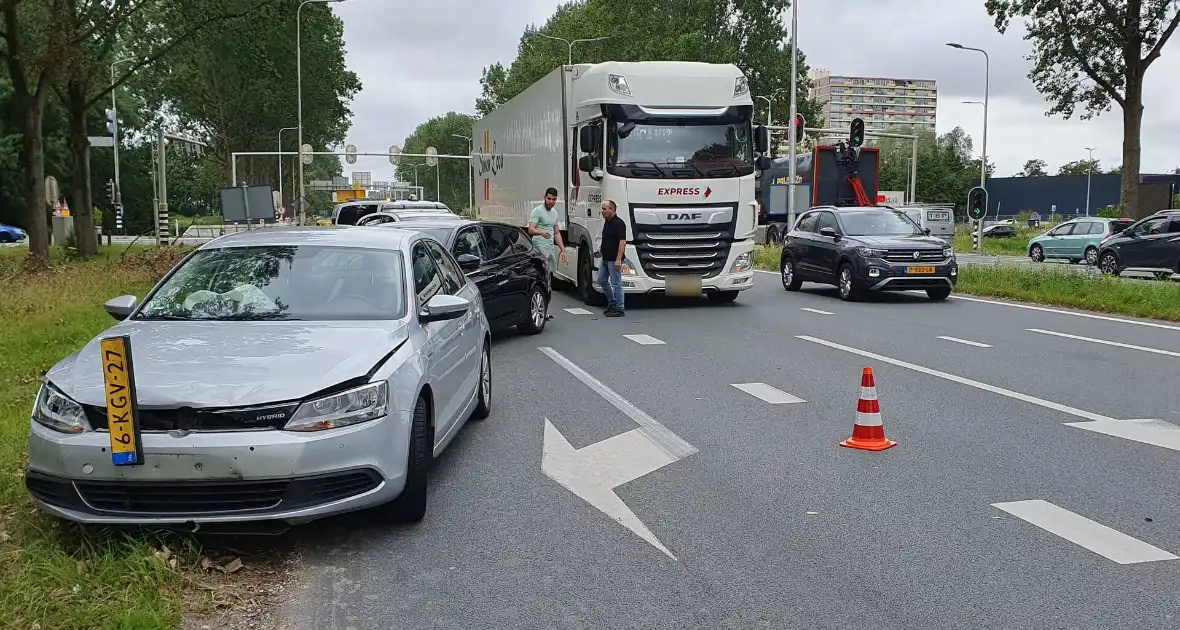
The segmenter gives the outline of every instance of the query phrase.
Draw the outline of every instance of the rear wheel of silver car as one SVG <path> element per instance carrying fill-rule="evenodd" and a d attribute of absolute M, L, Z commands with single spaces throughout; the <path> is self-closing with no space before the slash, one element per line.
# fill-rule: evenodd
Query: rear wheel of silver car
<path fill-rule="evenodd" d="M 781 279 L 784 289 L 788 291 L 798 291 L 801 287 L 802 283 L 802 279 L 798 277 L 795 268 L 795 264 L 792 258 L 788 257 L 783 257 L 780 264 Z"/>
<path fill-rule="evenodd" d="M 387 516 L 394 520 L 404 522 L 418 522 L 424 517 L 427 503 L 427 477 L 433 454 L 430 405 L 424 396 L 420 396 L 414 408 L 411 427 L 405 485 L 400 495 L 382 508 Z"/>
<path fill-rule="evenodd" d="M 1084 260 L 1086 264 L 1091 265 L 1095 265 L 1098 260 L 1098 249 L 1092 246 L 1087 248 L 1084 253 Z"/>
<path fill-rule="evenodd" d="M 486 341 L 482 351 L 478 390 L 478 398 L 476 407 L 472 415 L 472 419 L 481 420 L 488 417 L 491 411 L 491 374 L 490 349 Z"/>
<path fill-rule="evenodd" d="M 1034 244 L 1030 249 L 1029 256 L 1032 261 L 1037 262 L 1043 262 L 1045 259 L 1043 248 L 1038 244 Z"/>
<path fill-rule="evenodd" d="M 851 264 L 845 262 L 840 268 L 838 274 L 838 288 L 841 299 L 848 301 L 856 301 L 861 299 L 863 291 L 857 284 L 855 280 Z"/>
<path fill-rule="evenodd" d="M 528 306 L 528 311 L 524 320 L 518 325 L 518 329 L 523 333 L 533 335 L 541 333 L 544 330 L 548 315 L 548 304 L 543 289 L 539 285 L 532 288 L 529 295 Z"/>

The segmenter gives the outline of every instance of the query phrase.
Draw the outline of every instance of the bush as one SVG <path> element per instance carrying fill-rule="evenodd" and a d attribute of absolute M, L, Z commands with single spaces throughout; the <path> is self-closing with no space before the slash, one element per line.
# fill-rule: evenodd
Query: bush
<path fill-rule="evenodd" d="M 1113 218 L 1115 219 L 1124 217 L 1122 205 L 1110 205 L 1097 210 L 1097 216 L 1105 218 Z"/>

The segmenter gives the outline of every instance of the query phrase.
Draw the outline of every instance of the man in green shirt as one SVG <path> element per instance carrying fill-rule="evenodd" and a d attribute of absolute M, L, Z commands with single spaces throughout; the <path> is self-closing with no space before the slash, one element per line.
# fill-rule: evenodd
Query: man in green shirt
<path fill-rule="evenodd" d="M 535 246 L 546 255 L 551 272 L 556 269 L 559 256 L 562 263 L 568 261 L 560 231 L 558 211 L 554 210 L 558 194 L 555 188 L 551 187 L 546 190 L 543 205 L 535 207 L 531 213 L 528 225 L 528 232 Z"/>

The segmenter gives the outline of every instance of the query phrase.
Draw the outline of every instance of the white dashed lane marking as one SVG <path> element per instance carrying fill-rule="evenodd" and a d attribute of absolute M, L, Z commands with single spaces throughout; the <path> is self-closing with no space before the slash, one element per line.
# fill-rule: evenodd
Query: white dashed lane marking
<path fill-rule="evenodd" d="M 581 308 L 567 308 L 563 310 L 569 314 L 578 315 L 589 315 L 593 313 L 588 310 Z"/>
<path fill-rule="evenodd" d="M 1044 500 L 1025 500 L 992 504 L 992 506 L 1120 564 L 1128 564 L 1179 559 L 1175 555 Z"/>
<path fill-rule="evenodd" d="M 938 336 L 939 339 L 976 347 L 985 348 L 991 348 L 992 346 L 987 344 L 948 336 Z"/>
<path fill-rule="evenodd" d="M 1180 357 L 1180 352 L 1171 351 L 1129 344 L 1099 339 L 1075 335 L 1040 329 L 1026 329 L 1026 331 L 1047 335 L 1105 345 L 1141 351 L 1151 353 L 1175 357 Z"/>
<path fill-rule="evenodd" d="M 633 334 L 629 335 L 622 335 L 626 338 L 641 345 L 666 345 L 665 342 L 649 335 L 643 334 Z"/>
<path fill-rule="evenodd" d="M 780 390 L 764 383 L 744 383 L 742 384 L 731 384 L 731 386 L 762 400 L 770 404 L 785 404 L 802 403 L 806 401 L 793 395 Z"/>
<path fill-rule="evenodd" d="M 824 315 L 834 315 L 834 313 L 822 310 L 810 308 L 802 307 L 801 306 L 800 310 L 813 313 Z"/>

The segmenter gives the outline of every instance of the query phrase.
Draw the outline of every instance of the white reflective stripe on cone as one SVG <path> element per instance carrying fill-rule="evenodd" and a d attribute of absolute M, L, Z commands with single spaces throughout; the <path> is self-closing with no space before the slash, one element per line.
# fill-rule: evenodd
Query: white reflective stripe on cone
<path fill-rule="evenodd" d="M 860 400 L 877 400 L 877 395 L 874 387 L 865 387 L 861 386 Z"/>
<path fill-rule="evenodd" d="M 857 412 L 857 417 L 856 424 L 862 426 L 882 426 L 883 424 L 880 413 L 869 413 Z"/>

